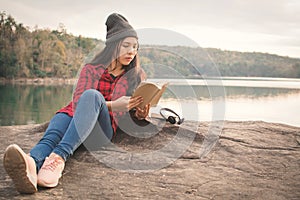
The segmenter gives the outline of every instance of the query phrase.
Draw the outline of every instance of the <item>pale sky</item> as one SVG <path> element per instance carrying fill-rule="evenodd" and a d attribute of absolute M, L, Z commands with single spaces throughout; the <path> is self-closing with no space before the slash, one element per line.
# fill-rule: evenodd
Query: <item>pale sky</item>
<path fill-rule="evenodd" d="M 147 1 L 137 0 L 85 0 L 81 1 L 77 0 L 53 0 L 49 1 L 39 0 L 0 0 L 0 11 L 12 15 L 16 21 L 32 28 L 36 25 L 40 28 L 44 28 L 57 29 L 60 23 L 64 24 L 68 33 L 101 39 L 104 40 L 106 32 L 105 22 L 108 15 L 114 12 L 124 15 L 135 29 L 164 29 L 176 32 L 188 38 L 196 43 L 199 47 L 206 47 L 219 48 L 223 50 L 227 50 L 270 53 L 285 56 L 300 58 L 300 0 L 184 0 L 180 1 L 168 0 L 151 0 Z M 177 39 L 171 40 L 176 45 Z M 162 45 L 165 40 L 161 39 Z"/>

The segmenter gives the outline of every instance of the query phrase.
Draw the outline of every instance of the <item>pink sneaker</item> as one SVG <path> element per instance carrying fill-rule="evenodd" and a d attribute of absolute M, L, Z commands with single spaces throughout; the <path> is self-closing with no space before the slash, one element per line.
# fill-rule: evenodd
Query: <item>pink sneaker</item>
<path fill-rule="evenodd" d="M 38 178 L 37 183 L 38 185 L 44 187 L 55 187 L 58 185 L 59 179 L 62 175 L 62 174 L 65 164 L 64 160 L 61 157 L 54 153 L 51 153 L 49 157 L 46 158 L 43 165 L 38 173 L 37 180 Z"/>
<path fill-rule="evenodd" d="M 31 194 L 36 192 L 37 190 L 37 179 L 36 166 L 35 162 L 32 157 L 24 153 L 22 149 L 17 145 L 15 144 L 11 144 L 13 145 L 8 146 L 4 154 L 3 163 L 6 171 L 13 181 L 16 188 L 18 192 Z"/>

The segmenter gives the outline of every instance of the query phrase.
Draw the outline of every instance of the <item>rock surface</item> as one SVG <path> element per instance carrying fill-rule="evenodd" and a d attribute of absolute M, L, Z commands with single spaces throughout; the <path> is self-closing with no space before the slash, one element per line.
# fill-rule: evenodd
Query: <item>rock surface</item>
<path fill-rule="evenodd" d="M 7 199 L 273 199 L 300 199 L 300 128 L 281 124 L 268 123 L 259 121 L 251 122 L 239 122 L 225 121 L 221 134 L 210 152 L 200 159 L 200 150 L 209 135 L 210 124 L 205 122 L 200 123 L 189 121 L 183 124 L 180 128 L 173 125 L 166 125 L 154 136 L 147 138 L 138 138 L 119 133 L 115 140 L 115 144 L 120 148 L 129 152 L 151 152 L 159 150 L 171 142 L 180 129 L 187 137 L 194 134 L 193 142 L 183 154 L 177 159 L 172 160 L 172 151 L 165 154 L 165 160 L 157 160 L 157 162 L 171 160 L 171 164 L 160 169 L 152 170 L 146 172 L 122 170 L 115 169 L 102 162 L 84 147 L 80 147 L 68 161 L 58 187 L 51 189 L 39 188 L 39 192 L 32 195 L 21 195 L 15 190 L 12 182 L 2 166 L 0 170 L 0 199 Z M 8 145 L 14 143 L 18 144 L 27 152 L 39 141 L 47 124 L 32 125 L 0 127 L 1 147 L 0 151 L 2 163 L 4 150 Z M 99 159 L 114 159 L 123 154 L 113 149 L 105 148 L 97 152 L 102 152 Z M 123 163 L 131 163 L 134 161 L 124 156 Z M 197 126 L 196 132 L 192 130 Z M 163 159 L 159 157 L 153 159 Z"/>

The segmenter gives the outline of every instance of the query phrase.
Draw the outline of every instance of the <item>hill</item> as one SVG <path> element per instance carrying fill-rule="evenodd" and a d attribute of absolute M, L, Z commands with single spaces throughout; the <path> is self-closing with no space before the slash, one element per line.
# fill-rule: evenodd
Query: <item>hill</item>
<path fill-rule="evenodd" d="M 57 30 L 41 29 L 37 27 L 33 29 L 16 22 L 13 17 L 3 12 L 0 15 L 0 77 L 11 79 L 14 78 L 43 78 L 47 77 L 66 78 L 74 78 L 82 65 L 87 60 L 93 55 L 94 50 L 103 48 L 104 42 L 94 38 L 89 38 L 68 34 L 66 29 L 62 23 Z M 266 53 L 252 52 L 248 52 L 226 51 L 214 48 L 199 48 L 176 46 L 142 45 L 140 48 L 140 56 L 141 64 L 147 73 L 149 78 L 172 78 L 177 77 L 199 78 L 202 76 L 232 76 L 255 77 L 273 77 L 300 78 L 300 58 L 293 58 L 280 56 Z"/>
<path fill-rule="evenodd" d="M 214 48 L 196 48 L 180 46 L 154 46 L 146 45 L 145 50 L 141 47 L 141 60 L 143 64 L 148 64 L 149 69 L 144 69 L 151 75 L 157 77 L 163 75 L 160 72 L 163 68 L 168 67 L 173 69 L 177 72 L 186 77 L 197 77 L 197 75 L 216 76 L 230 76 L 253 77 L 275 77 L 296 78 L 300 78 L 300 59 L 280 56 L 272 54 L 255 52 L 248 52 L 226 51 Z M 157 64 L 163 67 L 157 68 Z M 170 76 L 170 70 L 167 74 Z"/>

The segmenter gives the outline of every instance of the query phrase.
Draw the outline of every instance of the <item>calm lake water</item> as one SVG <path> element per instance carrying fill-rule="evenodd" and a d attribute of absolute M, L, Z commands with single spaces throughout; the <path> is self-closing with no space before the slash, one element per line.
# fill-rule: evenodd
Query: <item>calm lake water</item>
<path fill-rule="evenodd" d="M 160 107 L 168 107 L 183 115 L 184 119 L 203 121 L 208 121 L 217 119 L 234 120 L 240 121 L 247 120 L 261 120 L 269 122 L 275 122 L 287 124 L 300 127 L 300 79 L 250 78 L 223 78 L 223 81 L 213 80 L 167 80 L 170 84 L 167 91 L 163 96 L 157 108 L 150 109 L 153 113 L 158 113 Z M 74 85 L 54 86 L 20 85 L 0 85 L 0 126 L 40 123 L 50 120 L 55 112 L 71 100 Z M 153 82 L 162 81 L 153 79 Z"/>

